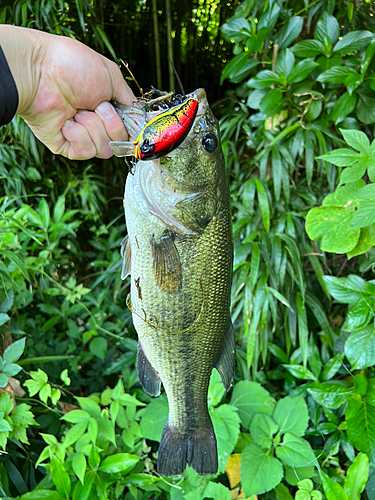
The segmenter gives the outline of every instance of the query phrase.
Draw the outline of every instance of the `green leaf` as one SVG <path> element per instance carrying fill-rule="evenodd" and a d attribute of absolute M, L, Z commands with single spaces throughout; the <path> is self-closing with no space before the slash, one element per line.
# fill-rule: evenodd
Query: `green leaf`
<path fill-rule="evenodd" d="M 292 434 L 286 433 L 281 444 L 276 449 L 276 456 L 286 465 L 292 467 L 304 467 L 313 465 L 316 459 L 310 445 L 307 441 Z"/>
<path fill-rule="evenodd" d="M 268 91 L 266 95 L 261 99 L 259 107 L 260 111 L 268 117 L 271 116 L 275 116 L 284 106 L 284 97 L 281 88 L 275 88 Z"/>
<path fill-rule="evenodd" d="M 82 410 L 74 410 L 70 411 L 61 417 L 61 419 L 71 423 L 89 422 L 90 418 L 90 414 Z"/>
<path fill-rule="evenodd" d="M 93 444 L 95 444 L 97 439 L 98 433 L 98 425 L 97 420 L 93 417 L 91 417 L 89 423 L 88 422 L 87 432 Z M 80 424 L 75 424 L 78 425 L 82 425 Z"/>
<path fill-rule="evenodd" d="M 228 405 L 222 405 L 217 408 L 211 409 L 210 414 L 214 429 L 215 434 L 217 441 L 218 459 L 220 472 L 224 472 L 226 464 L 231 453 L 232 453 L 237 442 L 240 430 L 240 419 L 235 407 Z"/>
<path fill-rule="evenodd" d="M 260 413 L 270 415 L 272 414 L 275 403 L 275 401 L 266 390 L 257 383 L 244 380 L 237 383 L 234 387 L 230 404 L 238 409 L 238 413 L 240 417 L 242 425 L 247 428 L 249 428 L 250 422 L 255 413 Z"/>
<path fill-rule="evenodd" d="M 347 34 L 340 39 L 336 44 L 333 49 L 334 52 L 338 54 L 347 54 L 357 50 L 361 48 L 365 45 L 372 39 L 374 35 L 369 31 L 361 30 L 363 31 L 353 31 Z"/>
<path fill-rule="evenodd" d="M 360 500 L 361 494 L 365 487 L 367 482 L 369 471 L 369 461 L 367 455 L 359 453 L 352 464 L 349 468 L 346 476 L 344 485 L 344 489 L 347 495 L 350 500 Z"/>
<path fill-rule="evenodd" d="M 297 315 L 298 323 L 298 331 L 299 343 L 301 351 L 303 365 L 306 369 L 307 362 L 308 352 L 308 336 L 309 334 L 307 322 L 306 308 L 304 303 L 299 293 L 297 293 L 296 296 Z"/>
<path fill-rule="evenodd" d="M 23 352 L 25 347 L 25 342 L 26 340 L 27 339 L 23 338 L 13 343 L 6 349 L 5 350 L 3 356 L 4 362 L 5 364 L 9 364 L 13 363 L 18 360 L 21 356 Z"/>
<path fill-rule="evenodd" d="M 50 223 L 50 212 L 48 204 L 44 197 L 42 198 L 39 204 L 39 213 L 43 226 L 44 229 L 47 229 Z"/>
<path fill-rule="evenodd" d="M 264 451 L 255 444 L 251 444 L 243 451 L 241 461 L 241 476 L 243 489 L 246 497 L 262 494 L 276 487 L 280 482 L 283 476 L 283 471 L 281 462 Z"/>
<path fill-rule="evenodd" d="M 355 213 L 352 219 L 350 228 L 353 229 L 358 228 L 362 228 L 370 225 L 375 222 L 375 201 L 367 201 L 364 203 L 360 204 Z"/>
<path fill-rule="evenodd" d="M 317 62 L 310 58 L 307 58 L 297 64 L 292 70 L 288 78 L 288 81 L 294 83 L 299 82 L 305 79 L 310 73 L 314 68 L 318 66 Z"/>
<path fill-rule="evenodd" d="M 203 493 L 202 499 L 208 498 L 212 498 L 216 500 L 231 500 L 231 494 L 230 490 L 220 483 L 215 483 L 211 481 L 209 481 Z"/>
<path fill-rule="evenodd" d="M 365 133 L 361 131 L 340 129 L 346 143 L 354 149 L 358 150 L 361 154 L 366 155 L 371 155 L 372 152 L 370 148 L 369 140 Z"/>
<path fill-rule="evenodd" d="M 342 364 L 345 354 L 342 352 L 336 355 L 328 361 L 324 365 L 321 377 L 322 381 L 327 381 L 333 378 L 334 376 L 340 368 Z"/>
<path fill-rule="evenodd" d="M 142 416 L 141 423 L 141 427 L 142 433 L 145 438 L 160 442 L 161 436 L 163 429 L 168 417 L 168 405 L 167 401 L 165 397 L 160 396 L 159 398 L 152 401 L 147 406 Z"/>
<path fill-rule="evenodd" d="M 375 122 L 375 98 L 370 97 L 363 95 L 359 92 L 358 93 L 359 97 L 356 108 L 356 114 L 359 121 L 365 124 L 371 124 Z"/>
<path fill-rule="evenodd" d="M 375 330 L 374 325 L 369 325 L 351 334 L 345 343 L 345 354 L 349 361 L 350 361 L 352 370 L 366 368 L 375 364 Z"/>
<path fill-rule="evenodd" d="M 280 434 L 290 432 L 297 436 L 302 436 L 305 432 L 308 422 L 308 412 L 306 404 L 302 396 L 292 397 L 288 396 L 279 400 L 276 406 L 273 416 L 274 420 L 278 424 Z"/>
<path fill-rule="evenodd" d="M 63 443 L 63 446 L 66 448 L 70 446 L 76 442 L 83 435 L 87 428 L 87 422 L 76 423 L 73 427 L 71 427 L 65 436 Z"/>
<path fill-rule="evenodd" d="M 356 71 L 350 67 L 342 66 L 335 66 L 320 74 L 317 78 L 317 82 L 318 81 L 322 83 L 326 82 L 336 84 L 341 84 L 345 82 L 346 78 L 353 75 L 356 76 L 358 75 Z"/>
<path fill-rule="evenodd" d="M 302 29 L 304 21 L 302 17 L 295 16 L 295 17 L 290 18 L 286 25 L 284 24 L 282 28 L 279 31 L 275 40 L 275 43 L 278 43 L 279 47 L 279 50 L 286 48 L 298 37 Z"/>
<path fill-rule="evenodd" d="M 248 86 L 257 89 L 269 88 L 271 85 L 280 83 L 279 82 L 279 78 L 277 74 L 269 70 L 265 70 L 258 73 L 257 76 L 249 80 L 247 83 Z"/>
<path fill-rule="evenodd" d="M 303 57 L 312 58 L 322 53 L 326 50 L 323 45 L 320 41 L 316 40 L 304 40 L 299 42 L 293 46 L 291 50 L 292 50 L 294 54 L 298 57 Z"/>
<path fill-rule="evenodd" d="M 315 376 L 311 371 L 304 367 L 300 365 L 296 364 L 283 364 L 283 367 L 287 369 L 292 375 L 298 379 L 305 380 L 316 380 Z"/>
<path fill-rule="evenodd" d="M 272 438 L 274 434 L 278 431 L 278 426 L 275 422 L 271 416 L 264 414 L 255 414 L 251 422 L 250 428 L 250 432 L 254 442 L 262 448 L 267 449 L 271 448 L 272 444 Z"/>
<path fill-rule="evenodd" d="M 350 442 L 356 449 L 365 453 L 368 455 L 370 460 L 373 461 L 375 457 L 375 408 L 373 404 L 375 396 L 372 386 L 363 399 L 358 393 L 347 397 L 347 401 L 348 403 L 345 412 L 347 427 L 347 434 Z"/>
<path fill-rule="evenodd" d="M 77 397 L 76 398 L 77 400 L 82 409 L 90 415 L 95 418 L 99 418 L 100 416 L 101 411 L 99 406 L 96 402 L 89 398 Z"/>
<path fill-rule="evenodd" d="M 54 457 L 51 457 L 50 464 L 51 478 L 58 492 L 65 498 L 69 498 L 71 487 L 70 478 L 66 471 L 65 472 L 64 466 L 59 460 Z"/>
<path fill-rule="evenodd" d="M 316 475 L 316 470 L 314 466 L 302 467 L 295 468 L 284 466 L 285 472 L 285 480 L 291 485 L 295 486 L 303 479 L 312 477 Z"/>
<path fill-rule="evenodd" d="M 257 191 L 258 197 L 259 207 L 261 214 L 263 223 L 265 230 L 268 234 L 270 230 L 270 212 L 268 200 L 266 192 L 264 187 L 262 183 L 257 179 L 255 180 Z"/>
<path fill-rule="evenodd" d="M 101 463 L 99 470 L 105 473 L 112 473 L 121 472 L 125 473 L 130 471 L 139 461 L 140 457 L 126 453 L 120 453 L 105 458 Z"/>
<path fill-rule="evenodd" d="M 290 493 L 288 488 L 282 483 L 280 483 L 275 489 L 276 500 L 293 500 L 293 498 Z"/>
<path fill-rule="evenodd" d="M 8 379 L 7 375 L 3 374 L 5 373 L 0 373 L 0 388 L 6 387 L 8 383 Z"/>
<path fill-rule="evenodd" d="M 314 38 L 320 41 L 325 45 L 327 36 L 329 38 L 332 44 L 334 44 L 339 36 L 339 24 L 336 18 L 326 12 L 324 13 L 318 22 L 314 34 Z"/>
<path fill-rule="evenodd" d="M 11 319 L 10 318 L 8 315 L 9 314 L 4 313 L 0 313 L 0 326 L 2 326 Z"/>
<path fill-rule="evenodd" d="M 90 350 L 93 354 L 101 359 L 104 359 L 107 351 L 107 341 L 102 337 L 95 337 L 90 343 L 89 348 L 90 346 Z"/>
<path fill-rule="evenodd" d="M 320 384 L 316 384 L 316 386 L 312 388 L 307 389 L 316 402 L 324 407 L 332 409 L 336 409 L 346 402 L 346 395 L 351 394 L 351 389 L 343 383 L 339 381 L 334 381 L 332 382 L 324 382 Z"/>
<path fill-rule="evenodd" d="M 98 430 L 107 440 L 111 442 L 116 446 L 115 433 L 114 427 L 110 420 L 109 419 L 105 417 L 101 417 L 98 421 Z"/>
<path fill-rule="evenodd" d="M 84 477 L 86 470 L 87 465 L 85 456 L 81 453 L 75 453 L 73 456 L 72 466 L 74 472 L 83 485 L 84 483 Z"/>
<path fill-rule="evenodd" d="M 63 497 L 56 491 L 47 490 L 36 488 L 38 489 L 36 489 L 21 496 L 19 500 L 65 500 L 66 498 L 67 497 Z"/>
<path fill-rule="evenodd" d="M 65 196 L 59 196 L 59 197 L 54 207 L 53 216 L 54 222 L 57 223 L 61 220 L 64 214 L 65 210 Z"/>
<path fill-rule="evenodd" d="M 336 482 L 331 479 L 321 470 L 321 475 L 324 492 L 328 500 L 348 500 L 347 495 L 342 487 Z"/>
<path fill-rule="evenodd" d="M 235 19 L 231 18 L 227 23 L 223 24 L 220 28 L 221 33 L 224 39 L 229 41 L 233 40 L 236 42 L 240 41 L 249 37 L 251 30 L 250 24 L 246 19 L 242 18 Z"/>
<path fill-rule="evenodd" d="M 22 369 L 22 367 L 17 364 L 9 364 L 3 369 L 3 373 L 8 376 L 11 377 L 12 377 L 19 373 Z"/>
<path fill-rule="evenodd" d="M 355 303 L 362 298 L 363 294 L 368 294 L 365 280 L 355 275 L 350 275 L 345 278 L 339 278 L 331 276 L 325 276 L 324 280 L 332 297 L 339 302 L 351 304 Z"/>
<path fill-rule="evenodd" d="M 68 375 L 68 371 L 69 370 L 65 369 L 61 372 L 60 377 L 60 379 L 68 386 L 70 385 L 71 381 Z"/>
<path fill-rule="evenodd" d="M 350 229 L 353 216 L 355 212 L 349 210 L 336 207 L 321 207 L 312 209 L 307 213 L 306 224 L 306 230 L 310 239 L 315 240 L 322 239 L 321 249 L 325 251 L 339 254 L 351 251 L 356 245 L 358 241 L 360 233 L 360 229 Z"/>
<path fill-rule="evenodd" d="M 366 297 L 361 299 L 351 307 L 347 313 L 346 320 L 345 330 L 350 332 L 360 327 L 366 326 L 373 317 L 375 308 L 375 303 L 374 299 Z"/>
<path fill-rule="evenodd" d="M 234 83 L 239 83 L 248 76 L 251 72 L 260 62 L 249 57 L 249 52 L 243 52 L 236 56 L 225 66 L 221 76 L 220 83 L 221 83 L 227 78 Z"/>
<path fill-rule="evenodd" d="M 209 407 L 213 407 L 218 405 L 226 392 L 220 376 L 217 370 L 215 369 L 211 373 L 210 383 L 208 391 L 208 403 Z"/>
<path fill-rule="evenodd" d="M 5 298 L 0 305 L 0 313 L 5 313 L 9 312 L 9 311 L 13 305 L 14 301 L 14 294 L 13 290 L 8 290 Z M 2 326 L 1 324 L 0 322 L 0 326 Z"/>
<path fill-rule="evenodd" d="M 331 113 L 331 117 L 334 121 L 336 125 L 344 120 L 355 108 L 356 103 L 357 99 L 356 93 L 351 95 L 347 92 L 346 92 L 338 98 L 334 106 Z"/>

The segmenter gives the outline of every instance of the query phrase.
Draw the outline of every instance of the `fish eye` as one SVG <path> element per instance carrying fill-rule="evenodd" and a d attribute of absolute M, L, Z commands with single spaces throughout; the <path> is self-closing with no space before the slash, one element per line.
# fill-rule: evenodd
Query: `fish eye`
<path fill-rule="evenodd" d="M 203 136 L 202 141 L 202 146 L 207 150 L 205 151 L 211 152 L 215 151 L 215 150 L 217 146 L 217 139 L 214 135 L 210 134 L 207 134 Z"/>

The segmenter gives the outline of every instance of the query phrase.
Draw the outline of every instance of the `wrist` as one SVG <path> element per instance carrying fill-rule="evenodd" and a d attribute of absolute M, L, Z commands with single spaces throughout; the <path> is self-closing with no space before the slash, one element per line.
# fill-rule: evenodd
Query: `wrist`
<path fill-rule="evenodd" d="M 23 115 L 32 104 L 38 88 L 41 72 L 42 61 L 46 50 L 44 46 L 43 33 L 31 29 L 18 27 L 11 25 L 0 25 L 0 43 L 17 88 L 19 101 L 16 114 Z"/>

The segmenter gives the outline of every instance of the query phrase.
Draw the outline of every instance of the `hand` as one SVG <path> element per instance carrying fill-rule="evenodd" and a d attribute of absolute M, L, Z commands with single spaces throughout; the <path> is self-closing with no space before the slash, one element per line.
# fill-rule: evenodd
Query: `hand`
<path fill-rule="evenodd" d="M 129 136 L 120 118 L 108 101 L 114 100 L 131 105 L 136 99 L 123 78 L 117 65 L 81 43 L 71 38 L 53 35 L 30 29 L 0 25 L 0 42 L 15 80 L 19 95 L 19 104 L 17 112 L 28 124 L 35 135 L 54 153 L 63 155 L 71 159 L 88 159 L 95 156 L 101 158 L 109 158 L 114 154 L 108 146 L 109 141 L 129 141 Z"/>

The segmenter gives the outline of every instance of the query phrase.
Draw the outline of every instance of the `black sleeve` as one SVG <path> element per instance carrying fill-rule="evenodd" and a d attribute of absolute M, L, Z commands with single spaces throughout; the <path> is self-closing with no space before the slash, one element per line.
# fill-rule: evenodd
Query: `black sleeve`
<path fill-rule="evenodd" d="M 4 54 L 0 45 L 0 126 L 9 123 L 15 114 L 18 106 L 18 95 L 17 88 L 7 62 Z"/>

